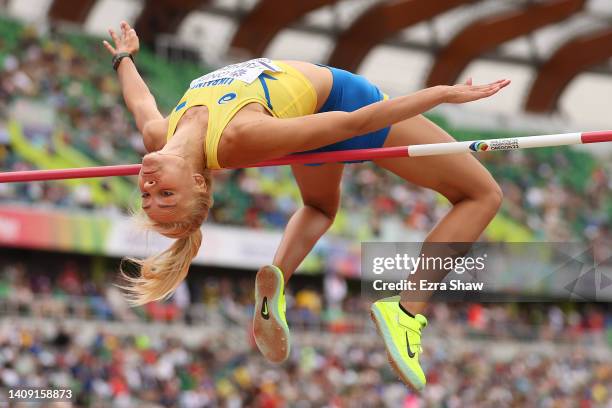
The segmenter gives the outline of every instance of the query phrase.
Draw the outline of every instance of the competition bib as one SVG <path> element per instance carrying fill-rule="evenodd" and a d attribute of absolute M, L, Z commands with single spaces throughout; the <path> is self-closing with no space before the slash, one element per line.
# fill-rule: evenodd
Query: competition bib
<path fill-rule="evenodd" d="M 278 72 L 282 72 L 282 69 L 274 64 L 270 59 L 264 58 L 259 58 L 236 64 L 229 65 L 207 74 L 192 81 L 190 85 L 190 89 L 205 87 L 211 84 L 226 84 L 233 80 L 239 80 L 248 84 L 254 81 L 265 71 Z"/>

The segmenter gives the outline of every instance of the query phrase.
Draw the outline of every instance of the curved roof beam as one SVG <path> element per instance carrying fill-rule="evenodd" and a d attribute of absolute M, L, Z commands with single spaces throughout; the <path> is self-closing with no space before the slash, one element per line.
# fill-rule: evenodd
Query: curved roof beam
<path fill-rule="evenodd" d="M 468 3 L 472 4 L 473 0 L 398 0 L 390 2 L 378 2 L 359 16 L 347 30 L 341 34 L 329 59 L 329 64 L 341 68 L 351 71 L 356 71 L 371 49 L 389 37 L 412 25 L 428 20 L 455 7 Z"/>
<path fill-rule="evenodd" d="M 77 2 L 70 0 L 53 0 L 48 12 L 50 19 L 66 21 L 83 24 L 84 23 L 91 10 L 96 2 L 96 0 L 82 0 Z"/>
<path fill-rule="evenodd" d="M 581 72 L 595 65 L 606 62 L 612 55 L 612 27 L 603 29 L 586 34 L 570 40 L 563 45 L 542 65 L 532 86 L 524 108 L 530 112 L 547 113 L 554 111 L 557 107 L 558 100 L 570 82 Z"/>
<path fill-rule="evenodd" d="M 164 33 L 175 33 L 181 23 L 189 13 L 200 8 L 208 0 L 146 0 L 141 13 L 134 23 L 134 27 L 138 33 L 140 39 L 148 44 L 152 44 L 157 34 Z"/>
<path fill-rule="evenodd" d="M 543 3 L 534 3 L 525 7 L 485 17 L 468 25 L 449 42 L 440 52 L 431 70 L 426 82 L 427 86 L 455 83 L 461 73 L 470 62 L 484 53 L 494 49 L 503 43 L 529 33 L 544 26 L 564 20 L 580 10 L 585 5 L 585 0 L 550 0 Z"/>
<path fill-rule="evenodd" d="M 243 20 L 233 38 L 230 47 L 242 49 L 248 51 L 251 55 L 256 56 L 263 54 L 266 48 L 276 35 L 280 31 L 306 14 L 311 11 L 336 2 L 336 0 L 306 0 L 290 2 L 290 6 L 285 0 L 261 0 Z"/>

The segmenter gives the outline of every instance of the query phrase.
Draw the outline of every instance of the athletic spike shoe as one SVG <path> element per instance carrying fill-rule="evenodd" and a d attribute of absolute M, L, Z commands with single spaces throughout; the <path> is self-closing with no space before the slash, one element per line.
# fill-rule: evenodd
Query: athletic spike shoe
<path fill-rule="evenodd" d="M 260 351 L 268 361 L 279 364 L 288 358 L 290 349 L 290 334 L 285 315 L 286 309 L 284 290 L 284 277 L 282 271 L 274 265 L 266 265 L 261 268 L 256 275 L 255 288 L 255 307 L 253 323 L 253 330 L 255 341 Z"/>
<path fill-rule="evenodd" d="M 419 363 L 419 357 L 422 352 L 421 343 L 421 331 L 427 324 L 427 319 L 419 313 L 413 319 L 400 308 L 399 303 L 400 297 L 396 296 L 379 300 L 371 306 L 371 317 L 384 341 L 389 361 L 391 365 L 404 383 L 417 391 L 423 390 L 426 383 L 426 377 Z"/>

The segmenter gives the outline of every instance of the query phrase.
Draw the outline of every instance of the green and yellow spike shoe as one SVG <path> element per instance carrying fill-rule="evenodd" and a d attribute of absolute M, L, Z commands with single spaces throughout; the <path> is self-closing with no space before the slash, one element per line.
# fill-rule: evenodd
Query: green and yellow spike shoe
<path fill-rule="evenodd" d="M 378 300 L 371 307 L 371 317 L 384 341 L 390 364 L 400 377 L 403 382 L 417 391 L 423 390 L 426 383 L 426 377 L 419 363 L 419 357 L 422 351 L 421 344 L 421 331 L 427 324 L 427 320 L 423 315 L 417 314 L 414 318 L 407 315 L 399 306 L 399 296 Z"/>
<path fill-rule="evenodd" d="M 253 323 L 253 330 L 255 341 L 259 349 L 266 359 L 274 363 L 280 363 L 288 359 L 290 348 L 290 334 L 285 315 L 286 309 L 284 290 L 284 277 L 282 271 L 274 265 L 266 265 L 261 268 L 256 275 L 255 288 L 255 307 Z"/>

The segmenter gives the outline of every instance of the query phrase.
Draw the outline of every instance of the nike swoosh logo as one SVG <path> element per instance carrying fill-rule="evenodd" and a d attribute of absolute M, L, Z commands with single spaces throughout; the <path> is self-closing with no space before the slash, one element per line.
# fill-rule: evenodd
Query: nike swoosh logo
<path fill-rule="evenodd" d="M 415 353 L 411 351 L 410 344 L 408 338 L 407 332 L 405 332 L 405 334 L 407 350 L 409 358 L 414 358 L 416 354 Z"/>
<path fill-rule="evenodd" d="M 271 317 L 270 316 L 267 303 L 267 297 L 264 297 L 263 300 L 262 304 L 261 311 L 260 313 L 263 319 L 267 320 Z"/>

